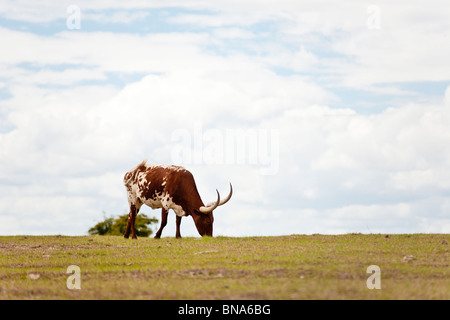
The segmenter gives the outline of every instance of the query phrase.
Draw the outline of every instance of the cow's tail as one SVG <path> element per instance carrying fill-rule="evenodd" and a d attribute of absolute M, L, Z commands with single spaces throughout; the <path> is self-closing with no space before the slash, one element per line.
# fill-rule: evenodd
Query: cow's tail
<path fill-rule="evenodd" d="M 146 166 L 147 159 L 145 160 L 144 160 L 138 165 L 126 173 L 123 180 L 124 184 L 124 185 L 128 185 L 132 182 L 135 181 L 137 174 L 145 168 Z"/>

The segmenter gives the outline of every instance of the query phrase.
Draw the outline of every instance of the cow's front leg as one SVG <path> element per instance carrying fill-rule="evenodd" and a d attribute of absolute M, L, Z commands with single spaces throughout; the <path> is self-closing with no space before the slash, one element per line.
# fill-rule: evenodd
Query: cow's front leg
<path fill-rule="evenodd" d="M 161 224 L 159 229 L 156 234 L 154 238 L 157 239 L 159 239 L 161 237 L 162 231 L 166 225 L 167 223 L 168 210 L 162 208 L 161 215 Z"/>
<path fill-rule="evenodd" d="M 176 218 L 176 238 L 181 238 L 180 228 L 181 222 L 182 217 L 177 215 Z"/>

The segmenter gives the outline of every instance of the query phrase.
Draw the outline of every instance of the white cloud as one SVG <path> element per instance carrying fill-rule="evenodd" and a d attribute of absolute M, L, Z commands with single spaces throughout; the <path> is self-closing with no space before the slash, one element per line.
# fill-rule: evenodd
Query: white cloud
<path fill-rule="evenodd" d="M 448 107 L 450 107 L 450 86 L 448 86 L 445 92 L 444 101 L 445 105 Z"/>
<path fill-rule="evenodd" d="M 215 37 L 223 39 L 251 39 L 255 37 L 254 33 L 251 32 L 244 29 L 238 28 L 215 28 L 213 32 Z"/>
<path fill-rule="evenodd" d="M 102 1 L 93 1 L 79 0 L 75 1 L 67 0 L 62 0 L 57 2 L 50 0 L 44 0 L 39 2 L 23 0 L 18 1 L 14 0 L 4 0 L 0 5 L 0 15 L 9 19 L 37 23 L 49 22 L 60 19 L 64 20 L 68 17 L 67 8 L 72 5 L 78 6 L 81 10 L 82 18 L 87 18 L 95 20 L 108 21 L 108 15 L 111 22 L 128 22 L 133 19 L 141 18 L 142 14 L 137 12 L 133 13 L 128 12 L 125 10 L 136 10 L 149 9 L 161 7 L 183 6 L 188 7 L 193 5 L 178 0 L 174 1 L 169 0 L 161 1 L 150 1 L 136 0 L 123 2 L 114 0 L 106 2 Z M 103 10 L 112 10 L 108 12 L 100 12 Z M 83 11 L 88 15 L 84 16 Z"/>
<path fill-rule="evenodd" d="M 123 214 L 127 205 L 121 176 L 144 158 L 156 163 L 171 163 L 178 141 L 173 141 L 174 131 L 182 130 L 196 140 L 196 125 L 200 126 L 205 149 L 192 147 L 195 152 L 207 153 L 207 140 L 216 134 L 225 139 L 238 129 L 278 133 L 277 169 L 274 175 L 261 175 L 262 160 L 252 164 L 246 154 L 235 161 L 207 164 L 203 155 L 199 163 L 183 162 L 193 173 L 205 203 L 215 198 L 215 187 L 223 194 L 228 191 L 228 181 L 232 182 L 235 190 L 232 202 L 217 210 L 215 233 L 228 235 L 365 232 L 448 232 L 450 149 L 449 86 L 442 101 L 428 100 L 403 102 L 396 108 L 383 109 L 378 114 L 362 114 L 353 108 L 336 108 L 332 104 L 339 99 L 318 82 L 324 80 L 331 84 L 364 89 L 368 92 L 402 96 L 403 101 L 417 97 L 413 92 L 396 88 L 395 81 L 448 81 L 447 59 L 448 51 L 445 15 L 429 8 L 415 26 L 410 19 L 421 10 L 416 6 L 406 9 L 386 3 L 380 3 L 382 17 L 380 30 L 366 29 L 366 5 L 326 5 L 268 2 L 266 7 L 252 0 L 229 5 L 222 9 L 217 3 L 198 1 L 187 6 L 214 13 L 168 15 L 167 22 L 187 23 L 204 28 L 196 32 L 149 33 L 144 35 L 84 30 L 74 32 L 66 30 L 47 36 L 0 27 L 0 36 L 6 49 L 0 52 L 1 88 L 11 96 L 0 101 L 0 123 L 9 127 L 0 131 L 0 234 L 83 233 L 103 214 Z M 13 2 L 4 2 L 0 7 L 0 15 L 33 22 L 60 19 L 61 4 L 47 3 L 22 9 Z M 132 11 L 145 3 L 132 1 L 108 4 L 107 8 L 117 10 L 111 19 L 123 23 L 141 19 L 147 14 Z M 81 7 L 92 14 L 89 18 L 104 21 L 103 3 L 80 2 Z M 107 80 L 111 74 L 141 74 L 123 87 L 117 87 Z M 187 225 L 183 235 L 197 235 L 191 220 Z M 281 75 L 274 72 L 273 67 L 286 68 L 292 75 Z M 235 40 L 246 44 L 243 49 L 227 45 Z M 257 25 L 262 22 L 274 23 L 270 27 Z M 144 209 L 153 216 L 160 213 Z M 390 83 L 381 87 L 372 86 L 380 83 Z"/>
<path fill-rule="evenodd" d="M 216 59 L 207 55 L 202 55 L 199 46 L 206 42 L 209 36 L 202 34 L 175 33 L 167 34 L 151 34 L 143 36 L 131 34 L 116 34 L 109 32 L 74 32 L 64 31 L 51 37 L 42 36 L 0 28 L 0 36 L 9 50 L 2 50 L 0 57 L 0 62 L 11 64 L 30 63 L 38 65 L 53 65 L 76 64 L 87 66 L 94 66 L 99 70 L 113 72 L 136 72 L 140 73 L 149 72 L 165 72 L 182 68 L 195 68 L 203 64 L 217 63 Z"/>
<path fill-rule="evenodd" d="M 135 21 L 144 19 L 148 17 L 149 13 L 140 11 L 136 12 L 121 11 L 117 11 L 110 14 L 100 13 L 102 12 L 90 13 L 83 13 L 83 19 L 91 20 L 103 23 L 122 23 L 127 24 Z"/>
<path fill-rule="evenodd" d="M 421 231 L 412 219 L 412 230 L 397 225 L 409 207 L 418 218 L 425 213 L 424 222 L 428 232 L 445 232 L 428 212 L 419 212 L 414 203 L 401 203 L 390 205 L 350 205 L 327 210 L 313 209 L 314 214 L 304 209 L 295 208 L 295 203 L 306 208 L 317 202 L 333 203 L 340 195 L 357 194 L 362 190 L 373 192 L 375 198 L 388 192 L 392 193 L 392 201 L 396 201 L 396 191 L 419 194 L 425 199 L 437 192 L 448 190 L 448 154 L 449 137 L 440 131 L 449 121 L 445 114 L 447 110 L 441 106 L 428 109 L 408 106 L 375 116 L 363 116 L 348 110 L 333 109 L 313 105 L 305 108 L 295 108 L 272 120 L 262 120 L 280 130 L 280 172 L 274 176 L 261 176 L 258 169 L 245 164 L 192 166 L 202 196 L 206 202 L 213 196 L 215 187 L 227 193 L 227 180 L 231 181 L 235 188 L 232 205 L 216 210 L 216 233 L 234 235 L 331 232 L 405 232 L 409 230 Z M 211 100 L 189 103 L 184 96 L 170 98 L 170 89 L 177 80 L 176 74 L 170 77 L 151 76 L 122 90 L 121 94 L 107 96 L 98 106 L 85 106 L 84 116 L 71 127 L 66 124 L 60 127 L 61 120 L 75 118 L 64 113 L 53 113 L 57 117 L 51 122 L 33 116 L 30 122 L 19 123 L 13 134 L 1 135 L 2 152 L 10 157 L 2 157 L 5 170 L 2 178 L 24 182 L 32 175 L 36 187 L 46 180 L 55 181 L 56 189 L 46 184 L 38 188 L 20 189 L 32 203 L 43 203 L 35 216 L 21 216 L 28 222 L 20 225 L 27 230 L 36 230 L 31 221 L 40 219 L 39 231 L 59 233 L 46 219 L 60 215 L 62 227 L 79 211 L 83 211 L 76 233 L 82 233 L 93 220 L 101 218 L 101 211 L 121 213 L 126 210 L 126 198 L 121 192 L 121 171 L 125 172 L 141 159 L 148 157 L 154 162 L 170 162 L 170 149 L 164 148 L 174 128 L 182 126 L 181 119 L 188 122 L 204 112 L 214 115 L 226 113 L 227 109 L 204 109 Z M 205 82 L 197 78 L 190 87 L 192 97 L 202 93 Z M 11 194 L 1 200 L 4 215 L 11 200 L 17 201 L 7 187 L 4 194 Z M 246 217 L 248 223 L 242 223 L 238 229 L 234 225 L 234 216 Z M 213 80 L 208 78 L 209 85 L 217 86 L 223 78 L 219 77 Z M 195 230 L 187 227 L 183 235 L 195 235 Z M 3 229 L 2 233 L 24 233 L 14 229 Z M 50 200 L 61 192 L 69 198 Z M 281 100 L 274 89 L 270 94 L 272 99 Z M 335 160 L 346 157 L 353 159 L 348 163 Z M 46 118 L 52 115 L 52 109 L 46 109 Z M 385 217 L 380 220 L 373 218 L 371 214 Z M 31 158 L 20 156 L 29 151 Z M 421 167 L 425 175 L 416 174 Z M 19 208 L 18 218 L 25 208 Z M 146 211 L 158 216 L 160 212 Z M 14 179 L 6 172 L 14 172 Z M 180 99 L 190 104 L 179 104 Z M 422 159 L 425 150 L 429 156 Z M 443 199 L 436 199 L 435 206 Z M 210 92 L 212 98 L 218 93 Z M 25 139 L 34 135 L 34 140 Z M 287 198 L 279 197 L 283 192 Z M 257 101 L 256 96 L 250 103 Z M 424 143 L 416 144 L 419 139 Z"/>
<path fill-rule="evenodd" d="M 43 181 L 53 181 L 58 188 L 49 188 L 48 183 L 41 188 L 24 189 L 25 193 L 40 195 L 47 199 L 61 192 L 76 199 L 80 197 L 86 199 L 85 203 L 91 203 L 91 198 L 98 198 L 105 208 L 122 213 L 126 208 L 126 198 L 113 210 L 104 200 L 121 198 L 121 171 L 125 172 L 143 158 L 149 158 L 151 162 L 171 163 L 173 143 L 170 139 L 173 131 L 180 127 L 192 131 L 192 124 L 199 122 L 207 128 L 217 126 L 224 131 L 228 128 L 245 126 L 247 121 L 254 121 L 255 126 L 269 115 L 279 113 L 295 104 L 301 106 L 312 101 L 319 102 L 327 100 L 327 93 L 316 86 L 307 83 L 300 77 L 279 77 L 256 64 L 247 64 L 246 73 L 239 69 L 243 62 L 239 59 L 230 59 L 213 69 L 201 72 L 190 72 L 190 70 L 171 71 L 163 75 L 149 75 L 117 92 L 114 88 L 85 86 L 65 89 L 57 88 L 38 88 L 27 85 L 13 87 L 11 92 L 13 97 L 6 102 L 9 108 L 8 118 L 14 127 L 13 131 L 0 135 L 2 167 L 9 169 L 4 171 L 0 180 L 26 184 L 31 174 L 35 185 Z M 209 177 L 199 180 L 206 184 L 203 188 L 205 201 L 209 201 L 217 181 L 235 178 L 232 184 L 243 189 L 249 174 L 240 184 L 235 173 L 229 177 L 225 173 L 247 168 L 245 164 L 233 169 L 233 162 L 224 172 L 209 172 Z M 50 206 L 46 208 L 52 216 L 61 211 L 60 206 Z M 251 192 L 242 192 L 236 198 L 247 196 L 256 199 L 262 197 Z M 260 170 L 256 166 L 252 180 L 260 178 Z M 64 214 L 68 217 L 76 213 L 69 206 Z M 12 197 L 4 197 L 1 201 L 5 207 Z M 102 210 L 97 203 L 97 219 Z M 223 192 L 228 191 L 225 183 Z"/>
<path fill-rule="evenodd" d="M 26 85 L 30 84 L 35 85 L 51 85 L 66 86 L 89 80 L 106 80 L 107 78 L 103 72 L 94 69 L 80 68 L 73 68 L 71 69 L 67 69 L 60 71 L 45 70 L 37 71 L 29 71 L 22 69 L 17 69 L 13 81 L 22 85 Z"/>

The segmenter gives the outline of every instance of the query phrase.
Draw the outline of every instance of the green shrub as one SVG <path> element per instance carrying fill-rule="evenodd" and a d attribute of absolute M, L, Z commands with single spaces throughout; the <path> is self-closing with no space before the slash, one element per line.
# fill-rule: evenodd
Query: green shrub
<path fill-rule="evenodd" d="M 124 214 L 117 217 L 118 218 L 110 217 L 105 217 L 104 221 L 99 222 L 93 227 L 88 230 L 88 233 L 92 235 L 123 235 L 126 229 L 128 218 L 128 214 Z M 154 232 L 150 227 L 151 224 L 157 224 L 159 220 L 154 217 L 150 218 L 144 214 L 138 214 L 135 220 L 135 227 L 137 236 L 144 237 L 148 237 Z"/>

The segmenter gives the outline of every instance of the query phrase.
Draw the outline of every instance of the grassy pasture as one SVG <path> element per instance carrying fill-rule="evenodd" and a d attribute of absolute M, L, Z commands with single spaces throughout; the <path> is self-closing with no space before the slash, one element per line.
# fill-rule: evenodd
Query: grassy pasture
<path fill-rule="evenodd" d="M 126 240 L 119 236 L 6 236 L 0 237 L 0 299 L 450 299 L 449 249 L 450 234 L 408 234 L 404 235 L 358 234 L 341 235 L 297 235 L 273 237 L 164 238 L 157 240 L 150 238 L 140 238 L 136 241 Z M 369 290 L 365 284 L 370 275 L 366 271 L 370 265 L 379 265 L 381 273 L 381 289 Z M 66 285 L 69 275 L 66 271 L 69 265 L 76 265 L 80 267 L 81 290 L 69 290 Z"/>

